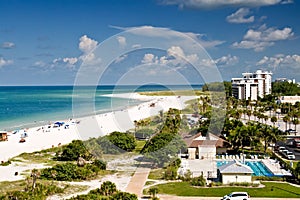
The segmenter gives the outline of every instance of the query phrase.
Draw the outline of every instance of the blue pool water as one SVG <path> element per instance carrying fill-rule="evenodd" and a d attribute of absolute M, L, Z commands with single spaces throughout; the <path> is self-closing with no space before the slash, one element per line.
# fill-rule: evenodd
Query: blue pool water
<path fill-rule="evenodd" d="M 254 172 L 253 175 L 256 176 L 268 176 L 266 177 L 274 176 L 274 174 L 260 161 L 246 161 L 245 164 L 250 167 L 253 171 Z M 223 165 L 228 163 L 228 161 L 217 161 L 217 167 L 219 167 Z"/>

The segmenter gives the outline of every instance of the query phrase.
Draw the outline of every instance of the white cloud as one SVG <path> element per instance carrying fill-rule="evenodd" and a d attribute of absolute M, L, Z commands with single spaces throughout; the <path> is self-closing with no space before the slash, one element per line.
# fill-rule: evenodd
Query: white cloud
<path fill-rule="evenodd" d="M 132 48 L 134 49 L 141 48 L 141 44 L 136 44 L 132 45 Z"/>
<path fill-rule="evenodd" d="M 179 57 L 183 57 L 184 59 L 185 55 L 182 49 L 180 48 L 182 47 L 177 46 L 173 46 L 171 47 L 167 50 L 167 54 L 170 56 Z"/>
<path fill-rule="evenodd" d="M 254 51 L 262 51 L 267 47 L 273 46 L 277 41 L 289 39 L 293 37 L 294 33 L 292 30 L 292 28 L 286 27 L 282 29 L 278 29 L 274 28 L 275 27 L 268 28 L 264 25 L 257 30 L 249 29 L 245 35 L 244 36 L 242 41 L 233 43 L 232 47 L 236 48 L 247 49 L 254 49 Z"/>
<path fill-rule="evenodd" d="M 119 63 L 126 59 L 128 56 L 129 55 L 125 54 L 119 57 L 114 60 L 114 63 Z"/>
<path fill-rule="evenodd" d="M 0 58 L 0 68 L 4 67 L 5 66 L 9 65 L 13 63 L 13 60 L 7 60 L 1 57 Z"/>
<path fill-rule="evenodd" d="M 91 52 L 98 44 L 98 42 L 97 41 L 87 37 L 86 35 L 82 36 L 80 39 L 79 48 L 82 52 L 86 54 Z"/>
<path fill-rule="evenodd" d="M 78 62 L 78 58 L 74 57 L 70 57 L 72 58 L 63 58 L 63 62 L 68 64 L 73 65 L 77 63 Z"/>
<path fill-rule="evenodd" d="M 237 63 L 238 63 L 239 60 L 237 56 L 231 56 L 229 53 L 227 56 L 223 56 L 215 60 L 216 65 L 233 65 Z"/>
<path fill-rule="evenodd" d="M 177 46 L 171 46 L 171 47 L 167 49 L 167 54 L 168 55 L 159 57 L 154 55 L 155 54 L 149 53 L 145 54 L 141 62 L 141 63 L 146 64 L 157 64 L 166 65 L 174 67 L 174 69 L 179 69 L 184 68 L 184 66 L 188 63 L 195 64 L 197 63 L 199 59 L 197 55 L 195 54 L 186 55 L 181 47 Z"/>
<path fill-rule="evenodd" d="M 242 8 L 238 9 L 235 13 L 233 13 L 226 18 L 227 22 L 234 23 L 250 23 L 254 21 L 254 16 L 252 16 L 246 17 L 250 14 L 250 10 L 247 8 Z"/>
<path fill-rule="evenodd" d="M 41 61 L 36 61 L 34 64 L 34 66 L 42 68 L 46 67 L 47 65 L 45 62 Z M 57 60 L 59 59 L 55 59 L 55 62 L 59 61 Z M 54 61 L 53 60 L 53 62 L 54 62 Z"/>
<path fill-rule="evenodd" d="M 256 7 L 269 6 L 279 4 L 293 3 L 292 2 L 291 0 L 161 0 L 160 2 L 165 5 L 178 5 L 178 7 L 182 9 L 186 8 L 199 9 L 214 9 L 226 7 Z"/>
<path fill-rule="evenodd" d="M 158 57 L 153 54 L 149 53 L 148 53 L 146 54 L 145 54 L 141 62 L 141 63 L 146 64 L 158 64 Z"/>
<path fill-rule="evenodd" d="M 85 35 L 80 38 L 79 47 L 79 48 L 83 53 L 78 59 L 82 60 L 85 64 L 92 65 L 99 64 L 101 61 L 101 59 L 96 57 L 93 51 L 97 46 L 98 45 L 98 41 L 94 40 L 90 38 Z"/>
<path fill-rule="evenodd" d="M 118 36 L 117 38 L 118 42 L 121 47 L 125 47 L 126 45 L 126 38 L 122 36 Z"/>
<path fill-rule="evenodd" d="M 195 40 L 195 41 L 199 43 L 205 48 L 211 48 L 215 47 L 224 43 L 226 41 L 214 40 L 209 40 L 204 37 L 207 35 L 203 34 L 196 33 L 190 32 L 180 32 L 174 31 L 168 28 L 157 27 L 149 26 L 131 27 L 127 27 L 111 26 L 110 27 L 121 30 L 126 31 L 126 30 L 130 30 L 133 34 L 146 36 L 150 37 L 167 38 L 175 37 L 183 39 L 184 35 L 184 34 Z M 138 47 L 140 46 L 135 46 Z"/>
<path fill-rule="evenodd" d="M 271 68 L 283 67 L 288 68 L 295 68 L 300 69 L 300 55 L 295 54 L 293 55 L 287 55 L 279 54 L 272 57 L 270 57 L 264 56 L 261 60 L 256 63 L 257 66 L 265 66 Z"/>
<path fill-rule="evenodd" d="M 215 65 L 220 66 L 231 66 L 239 62 L 239 60 L 237 56 L 233 56 L 229 54 L 228 55 L 220 57 L 221 58 L 213 59 L 202 59 L 201 61 L 204 66 L 211 66 Z"/>
<path fill-rule="evenodd" d="M 6 49 L 10 49 L 15 47 L 15 44 L 11 42 L 4 42 L 3 44 L 2 42 L 1 48 Z"/>

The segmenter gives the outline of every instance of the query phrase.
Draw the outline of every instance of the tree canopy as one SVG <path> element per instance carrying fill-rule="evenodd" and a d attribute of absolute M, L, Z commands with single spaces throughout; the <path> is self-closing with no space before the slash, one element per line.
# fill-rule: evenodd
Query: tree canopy
<path fill-rule="evenodd" d="M 272 93 L 278 95 L 280 95 L 285 96 L 283 95 L 289 96 L 300 95 L 300 87 L 298 87 L 298 85 L 294 83 L 284 82 L 273 82 L 272 85 Z"/>

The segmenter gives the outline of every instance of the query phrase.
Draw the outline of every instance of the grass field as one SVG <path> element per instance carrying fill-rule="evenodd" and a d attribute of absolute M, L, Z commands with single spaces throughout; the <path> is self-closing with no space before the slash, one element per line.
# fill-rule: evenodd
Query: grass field
<path fill-rule="evenodd" d="M 228 187 L 219 187 L 209 188 L 193 187 L 187 182 L 174 182 L 172 183 L 163 184 L 155 186 L 159 188 L 159 193 L 166 194 L 181 196 L 195 196 L 220 197 L 235 191 L 243 191 L 248 192 L 251 197 L 263 197 L 284 198 L 300 198 L 300 187 L 295 187 L 290 185 L 286 183 L 270 182 L 262 182 L 266 186 L 262 188 Z"/>

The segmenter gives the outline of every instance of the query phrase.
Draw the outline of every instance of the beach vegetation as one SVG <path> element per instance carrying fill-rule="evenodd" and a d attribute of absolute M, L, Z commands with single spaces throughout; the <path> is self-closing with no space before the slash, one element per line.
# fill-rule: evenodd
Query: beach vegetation
<path fill-rule="evenodd" d="M 101 184 L 100 188 L 99 188 L 89 191 L 89 193 L 84 195 L 79 195 L 75 197 L 70 198 L 70 200 L 81 200 L 100 199 L 114 200 L 116 199 L 121 200 L 125 199 L 136 200 L 138 199 L 136 195 L 134 194 L 129 193 L 120 191 L 118 190 L 117 189 L 115 184 L 109 181 L 106 181 Z"/>
<path fill-rule="evenodd" d="M 24 190 L 19 190 L 9 191 L 4 194 L 5 195 L 0 195 L 0 199 L 3 200 L 18 199 L 18 200 L 37 199 L 46 199 L 48 196 L 56 194 L 63 193 L 65 188 L 69 186 L 61 187 L 60 187 L 53 183 L 43 184 L 39 183 L 35 183 L 37 184 L 33 187 L 33 185 L 27 185 L 22 189 Z"/>
<path fill-rule="evenodd" d="M 102 157 L 104 153 L 105 154 L 118 154 L 127 152 L 131 152 L 136 148 L 137 144 L 137 142 L 135 138 L 132 134 L 125 132 L 113 132 L 108 135 L 96 138 L 92 138 L 84 142 L 85 145 L 91 150 L 92 154 L 96 157 Z M 93 154 L 96 152 L 98 154 Z"/>
<path fill-rule="evenodd" d="M 174 109 L 170 109 L 165 115 L 165 120 L 159 132 L 152 137 L 152 138 L 147 141 L 144 147 L 141 152 L 145 155 L 145 158 L 152 162 L 157 166 L 164 166 L 165 163 L 169 163 L 181 150 L 184 151 L 186 145 L 183 140 L 179 133 L 181 121 L 180 110 Z"/>
<path fill-rule="evenodd" d="M 11 161 L 10 160 L 6 161 L 5 162 L 3 161 L 2 160 L 0 165 L 3 166 L 7 166 L 11 164 Z"/>
<path fill-rule="evenodd" d="M 108 138 L 112 144 L 113 144 L 117 147 L 124 151 L 130 152 L 134 150 L 136 146 L 136 142 L 135 138 L 131 134 L 119 132 L 114 132 L 110 134 L 109 133 Z"/>
<path fill-rule="evenodd" d="M 61 153 L 59 152 L 56 154 L 55 159 L 62 161 L 74 161 L 81 157 L 86 160 L 88 160 L 92 158 L 92 155 L 88 150 L 84 144 L 83 141 L 79 140 L 74 140 L 69 144 L 67 145 L 62 148 Z"/>
<path fill-rule="evenodd" d="M 94 162 L 85 164 L 85 165 L 81 167 L 73 163 L 65 163 L 54 165 L 55 166 L 49 168 L 45 168 L 41 170 L 40 177 L 43 179 L 51 180 L 64 181 L 85 180 L 91 179 L 98 175 L 100 171 L 105 170 L 106 168 L 106 163 L 100 160 L 95 160 Z"/>

